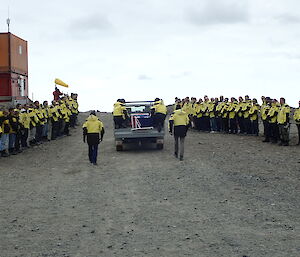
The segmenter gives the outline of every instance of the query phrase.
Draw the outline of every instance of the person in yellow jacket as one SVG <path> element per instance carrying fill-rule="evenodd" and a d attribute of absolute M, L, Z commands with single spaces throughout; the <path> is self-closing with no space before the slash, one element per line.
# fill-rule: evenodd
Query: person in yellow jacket
<path fill-rule="evenodd" d="M 9 119 L 8 114 L 9 114 L 7 109 L 2 109 L 4 110 L 0 110 L 0 125 L 2 133 L 1 137 L 0 138 L 0 155 L 3 157 L 7 157 L 9 156 L 8 152 L 9 134 L 10 128 L 9 123 Z"/>
<path fill-rule="evenodd" d="M 246 95 L 242 106 L 242 110 L 244 121 L 244 127 L 246 134 L 250 135 L 251 133 L 251 123 L 250 116 L 249 112 L 252 105 L 252 103 L 248 95 Z"/>
<path fill-rule="evenodd" d="M 35 109 L 34 109 L 36 116 L 38 119 L 38 121 L 36 123 L 36 130 L 35 139 L 37 144 L 40 144 L 42 140 L 42 136 L 44 125 L 46 121 L 45 116 L 44 118 L 44 113 L 41 106 L 40 107 L 39 101 L 35 101 L 34 103 Z"/>
<path fill-rule="evenodd" d="M 116 129 L 127 127 L 125 125 L 125 121 L 128 115 L 127 116 L 127 111 L 125 105 L 125 101 L 122 99 L 118 99 L 116 103 L 114 104 L 113 109 L 113 116 L 115 130 Z"/>
<path fill-rule="evenodd" d="M 279 138 L 279 131 L 277 122 L 277 118 L 279 110 L 280 105 L 276 99 L 273 99 L 272 102 L 271 107 L 268 113 L 267 118 L 270 128 L 270 138 L 272 143 L 277 143 Z M 264 140 L 263 142 L 269 142 L 265 140 Z"/>
<path fill-rule="evenodd" d="M 208 97 L 206 94 L 204 97 L 204 102 L 203 102 L 201 111 L 203 115 L 202 121 L 203 123 L 203 130 L 207 132 L 209 132 L 211 131 L 210 120 L 210 113 L 208 107 L 209 109 L 209 102 L 210 102 Z"/>
<path fill-rule="evenodd" d="M 228 100 L 230 99 L 226 98 L 224 100 L 223 108 L 221 109 L 222 123 L 223 132 L 225 133 L 229 133 L 229 114 L 228 109 L 229 105 Z"/>
<path fill-rule="evenodd" d="M 43 115 L 45 120 L 42 133 L 42 137 L 44 141 L 48 141 L 48 139 L 49 141 L 48 136 L 50 125 L 50 109 L 48 103 L 48 101 L 43 101 L 42 109 Z"/>
<path fill-rule="evenodd" d="M 296 123 L 296 124 L 298 131 L 298 145 L 300 145 L 300 100 L 298 104 L 299 104 L 299 105 L 297 109 L 295 110 L 294 115 L 295 116 L 293 116 Z"/>
<path fill-rule="evenodd" d="M 175 143 L 175 149 L 174 154 L 177 159 L 179 155 L 180 162 L 181 161 L 183 160 L 184 152 L 184 142 L 188 129 L 190 122 L 188 115 L 188 114 L 181 109 L 180 109 L 173 112 L 169 120 L 169 131 L 172 136 L 172 134 L 174 135 Z"/>
<path fill-rule="evenodd" d="M 219 132 L 223 131 L 223 123 L 222 114 L 221 112 L 223 108 L 226 103 L 224 101 L 224 96 L 220 96 L 219 100 L 218 98 L 218 103 L 216 107 L 217 124 L 217 131 Z"/>
<path fill-rule="evenodd" d="M 70 124 L 70 120 L 72 113 L 68 104 L 67 103 L 63 109 L 62 108 L 62 113 L 64 121 L 65 125 L 64 123 L 63 133 L 64 135 L 69 136 L 70 136 L 69 130 Z"/>
<path fill-rule="evenodd" d="M 166 117 L 167 111 L 167 109 L 165 105 L 164 104 L 162 99 L 156 98 L 153 106 L 151 112 L 153 119 L 154 127 L 156 127 L 159 133 L 164 127 L 164 122 Z"/>
<path fill-rule="evenodd" d="M 69 105 L 71 110 L 72 115 L 71 113 L 70 122 L 70 127 L 75 128 L 75 126 L 77 121 L 78 111 L 79 113 L 78 109 L 77 94 L 72 93 L 71 96 L 70 98 L 69 96 L 69 103 L 70 101 Z"/>
<path fill-rule="evenodd" d="M 211 133 L 213 133 L 217 132 L 217 126 L 216 111 L 216 107 L 218 103 L 215 99 L 216 98 L 211 98 L 209 103 L 208 106 L 208 110 L 209 114 L 210 122 Z"/>
<path fill-rule="evenodd" d="M 31 104 L 28 109 L 28 116 L 30 119 L 30 126 L 28 140 L 29 140 L 29 144 L 32 146 L 37 144 L 36 141 L 35 137 L 36 133 L 36 127 L 39 121 L 39 120 L 36 114 L 35 110 L 34 105 Z"/>
<path fill-rule="evenodd" d="M 92 111 L 86 121 L 83 125 L 83 141 L 86 142 L 87 140 L 88 148 L 88 154 L 90 162 L 94 165 L 97 165 L 97 161 L 98 149 L 99 143 L 103 140 L 103 136 L 105 132 L 103 123 L 100 121 L 96 115 L 95 111 Z"/>
<path fill-rule="evenodd" d="M 253 103 L 249 111 L 249 113 L 251 124 L 251 134 L 258 136 L 259 134 L 259 129 L 258 116 L 260 108 L 259 103 L 258 105 L 257 99 L 253 98 Z"/>
<path fill-rule="evenodd" d="M 236 134 L 238 132 L 237 125 L 236 113 L 235 110 L 237 106 L 237 100 L 233 97 L 231 97 L 231 102 L 230 102 L 228 107 L 229 119 L 229 133 L 232 134 Z"/>
<path fill-rule="evenodd" d="M 244 103 L 243 97 L 240 96 L 238 99 L 239 100 L 237 105 L 235 111 L 237 115 L 237 121 L 239 129 L 239 133 L 242 134 L 246 133 L 245 126 L 244 117 L 242 109 L 243 109 Z"/>
<path fill-rule="evenodd" d="M 202 130 L 202 126 L 203 122 L 202 121 L 203 115 L 201 111 L 202 107 L 202 102 L 203 102 L 201 98 L 200 97 L 196 104 L 195 111 L 195 126 L 197 130 Z"/>
<path fill-rule="evenodd" d="M 271 100 L 269 99 L 271 98 L 263 96 L 261 97 L 262 101 L 262 104 L 260 110 L 261 115 L 261 119 L 263 123 L 264 131 L 264 135 L 265 137 L 267 132 L 268 134 L 268 126 L 267 115 L 270 109 L 270 105 L 267 103 Z"/>
<path fill-rule="evenodd" d="M 289 117 L 290 113 L 290 107 L 286 104 L 285 99 L 286 98 L 280 98 L 280 107 L 278 112 L 277 121 L 279 129 L 280 145 L 287 146 L 289 145 L 289 139 L 290 121 Z"/>
<path fill-rule="evenodd" d="M 195 97 L 191 97 L 191 112 L 189 116 L 191 124 L 191 128 L 195 129 L 196 127 L 195 122 L 196 124 L 196 113 L 197 99 Z"/>
<path fill-rule="evenodd" d="M 52 104 L 49 109 L 49 115 L 51 118 L 51 140 L 55 140 L 58 137 L 59 133 L 59 125 L 60 113 L 58 111 L 58 106 L 56 102 L 57 101 L 52 101 Z"/>
<path fill-rule="evenodd" d="M 16 154 L 20 151 L 18 150 L 20 149 L 16 149 L 16 141 L 17 135 L 19 132 L 20 128 L 18 116 L 18 112 L 13 108 L 10 108 L 8 118 L 9 116 L 9 125 L 10 129 L 9 134 L 9 149 L 8 147 L 9 154 L 15 155 Z M 17 147 L 19 148 L 19 146 Z"/>
<path fill-rule="evenodd" d="M 28 114 L 28 106 L 26 105 L 25 104 L 21 110 L 19 118 L 21 126 L 21 146 L 24 148 L 28 148 L 28 144 L 27 142 L 29 134 L 30 126 L 30 118 Z"/>
<path fill-rule="evenodd" d="M 191 113 L 191 105 L 189 97 L 186 97 L 183 102 L 182 108 L 184 112 L 186 112 L 189 116 Z"/>

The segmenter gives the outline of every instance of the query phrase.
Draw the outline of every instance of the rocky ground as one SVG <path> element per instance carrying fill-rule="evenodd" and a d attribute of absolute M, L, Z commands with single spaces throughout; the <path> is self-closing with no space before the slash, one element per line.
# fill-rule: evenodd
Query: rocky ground
<path fill-rule="evenodd" d="M 81 129 L 72 130 L 72 137 L 67 137 L 32 148 L 18 155 L 0 159 L 0 257 L 54 257 L 145 256 L 161 257 L 189 256 L 218 257 L 222 256 L 273 257 L 300 257 L 300 203 L 299 199 L 300 187 L 300 146 L 295 146 L 296 140 L 295 128 L 292 132 L 292 147 L 283 147 L 261 142 L 262 138 L 257 137 L 203 133 L 189 131 L 186 141 L 185 160 L 181 162 L 173 156 L 173 138 L 167 134 L 165 138 L 165 149 L 157 150 L 150 145 L 144 147 L 134 146 L 122 152 L 115 152 L 111 115 L 107 114 L 100 114 L 106 126 L 106 135 L 100 146 L 99 166 L 92 166 L 87 159 L 87 146 L 82 143 Z M 81 123 L 87 115 L 83 113 L 79 116 Z"/>

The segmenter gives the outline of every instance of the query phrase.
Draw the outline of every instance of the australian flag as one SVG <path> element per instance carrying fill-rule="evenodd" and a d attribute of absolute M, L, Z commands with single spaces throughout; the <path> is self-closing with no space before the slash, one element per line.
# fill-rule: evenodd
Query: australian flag
<path fill-rule="evenodd" d="M 135 114 L 131 114 L 131 125 L 133 129 L 145 128 L 146 127 L 153 127 L 153 119 L 149 113 L 133 113 Z"/>

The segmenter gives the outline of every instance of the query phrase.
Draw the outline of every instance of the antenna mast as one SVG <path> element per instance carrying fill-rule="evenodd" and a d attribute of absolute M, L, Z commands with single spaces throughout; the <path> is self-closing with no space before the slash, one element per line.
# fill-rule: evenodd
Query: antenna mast
<path fill-rule="evenodd" d="M 10 20 L 9 16 L 10 18 L 9 13 L 9 5 L 8 8 L 8 17 L 6 21 L 8 28 L 8 34 L 10 31 Z"/>

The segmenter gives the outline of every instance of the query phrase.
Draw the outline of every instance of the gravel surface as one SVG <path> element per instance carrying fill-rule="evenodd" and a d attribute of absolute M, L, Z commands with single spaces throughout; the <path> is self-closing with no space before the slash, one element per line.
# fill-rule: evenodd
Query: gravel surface
<path fill-rule="evenodd" d="M 106 128 L 105 140 L 101 143 L 97 166 L 90 165 L 87 156 L 87 146 L 82 143 L 82 133 L 80 127 L 71 131 L 73 136 L 46 143 L 28 150 L 19 155 L 0 159 L 0 257 L 81 257 L 118 256 L 122 257 L 145 256 L 161 257 L 189 256 L 218 257 L 222 256 L 255 257 L 300 257 L 300 203 L 299 199 L 300 187 L 300 147 L 295 145 L 296 139 L 295 131 L 292 132 L 292 146 L 286 147 L 262 143 L 260 137 L 202 133 L 189 131 L 186 141 L 185 159 L 181 162 L 173 156 L 173 138 L 167 134 L 165 138 L 165 146 L 163 150 L 157 150 L 152 145 L 142 146 L 132 146 L 121 152 L 115 152 L 111 114 L 100 114 Z M 80 123 L 86 118 L 87 114 L 81 113 Z"/>

